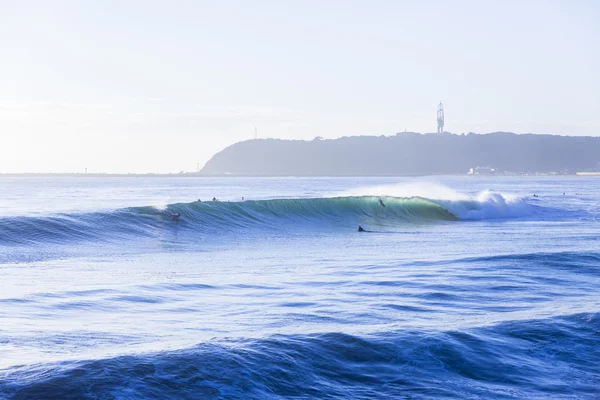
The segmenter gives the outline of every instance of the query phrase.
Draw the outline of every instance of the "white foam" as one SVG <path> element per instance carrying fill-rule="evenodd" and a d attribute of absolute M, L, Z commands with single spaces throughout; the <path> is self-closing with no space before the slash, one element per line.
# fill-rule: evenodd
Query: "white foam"
<path fill-rule="evenodd" d="M 169 200 L 171 199 L 171 196 L 168 196 L 165 200 L 164 198 L 155 200 L 151 206 L 152 207 L 159 211 L 163 211 L 166 210 L 169 204 Z"/>
<path fill-rule="evenodd" d="M 436 201 L 441 205 L 460 219 L 476 220 L 495 219 L 524 217 L 532 214 L 534 209 L 522 198 L 512 194 L 504 194 L 485 190 L 478 194 L 475 199 L 464 201 Z"/>

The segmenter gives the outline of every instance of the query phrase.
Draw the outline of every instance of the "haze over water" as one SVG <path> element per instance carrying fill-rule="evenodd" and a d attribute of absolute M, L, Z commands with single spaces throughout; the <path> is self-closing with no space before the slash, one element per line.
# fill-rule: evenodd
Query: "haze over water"
<path fill-rule="evenodd" d="M 487 398 L 598 398 L 600 394 L 600 294 L 599 248 L 600 194 L 595 177 L 433 177 L 429 178 L 128 178 L 0 179 L 0 397 L 13 398 L 365 398 Z M 369 232 L 358 233 L 359 224 Z"/>

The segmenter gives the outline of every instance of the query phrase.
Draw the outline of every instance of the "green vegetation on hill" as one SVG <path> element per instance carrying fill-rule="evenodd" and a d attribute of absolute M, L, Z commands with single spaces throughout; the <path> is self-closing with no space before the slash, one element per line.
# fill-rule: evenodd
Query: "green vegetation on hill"
<path fill-rule="evenodd" d="M 307 176 L 421 175 L 434 174 L 465 174 L 472 167 L 487 166 L 502 171 L 517 173 L 567 173 L 595 169 L 600 161 L 600 137 L 587 137 L 502 133 L 456 135 L 448 133 L 438 134 L 421 134 L 409 132 L 390 136 L 368 136 L 346 137 L 333 140 L 321 140 L 317 138 L 311 141 L 269 139 L 251 140 L 237 143 L 212 156 L 200 173 L 213 175 L 228 174 L 234 175 Z"/>

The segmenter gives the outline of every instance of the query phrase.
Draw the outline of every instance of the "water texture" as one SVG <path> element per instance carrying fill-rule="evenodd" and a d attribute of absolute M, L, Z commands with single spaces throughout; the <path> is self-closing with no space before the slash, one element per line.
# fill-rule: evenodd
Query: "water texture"
<path fill-rule="evenodd" d="M 0 398 L 28 399 L 255 398 L 302 398 L 519 399 L 523 398 L 600 399 L 600 192 L 597 179 L 577 177 L 436 177 L 432 178 L 244 178 L 104 178 L 0 179 Z"/>

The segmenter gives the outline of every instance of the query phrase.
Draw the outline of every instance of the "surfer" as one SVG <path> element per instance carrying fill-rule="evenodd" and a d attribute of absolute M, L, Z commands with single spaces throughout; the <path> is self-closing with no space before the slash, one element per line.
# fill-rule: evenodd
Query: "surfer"
<path fill-rule="evenodd" d="M 381 198 L 379 199 L 379 203 L 380 203 L 382 207 L 386 207 Z"/>
<path fill-rule="evenodd" d="M 162 213 L 164 216 L 169 217 L 173 220 L 179 220 L 179 217 L 182 215 L 179 213 L 172 212 L 168 210 L 164 210 Z"/>
<path fill-rule="evenodd" d="M 363 227 L 359 225 L 358 230 L 358 232 L 365 232 L 364 228 Z"/>
<path fill-rule="evenodd" d="M 212 201 L 215 202 L 217 201 L 216 197 L 213 197 Z"/>

